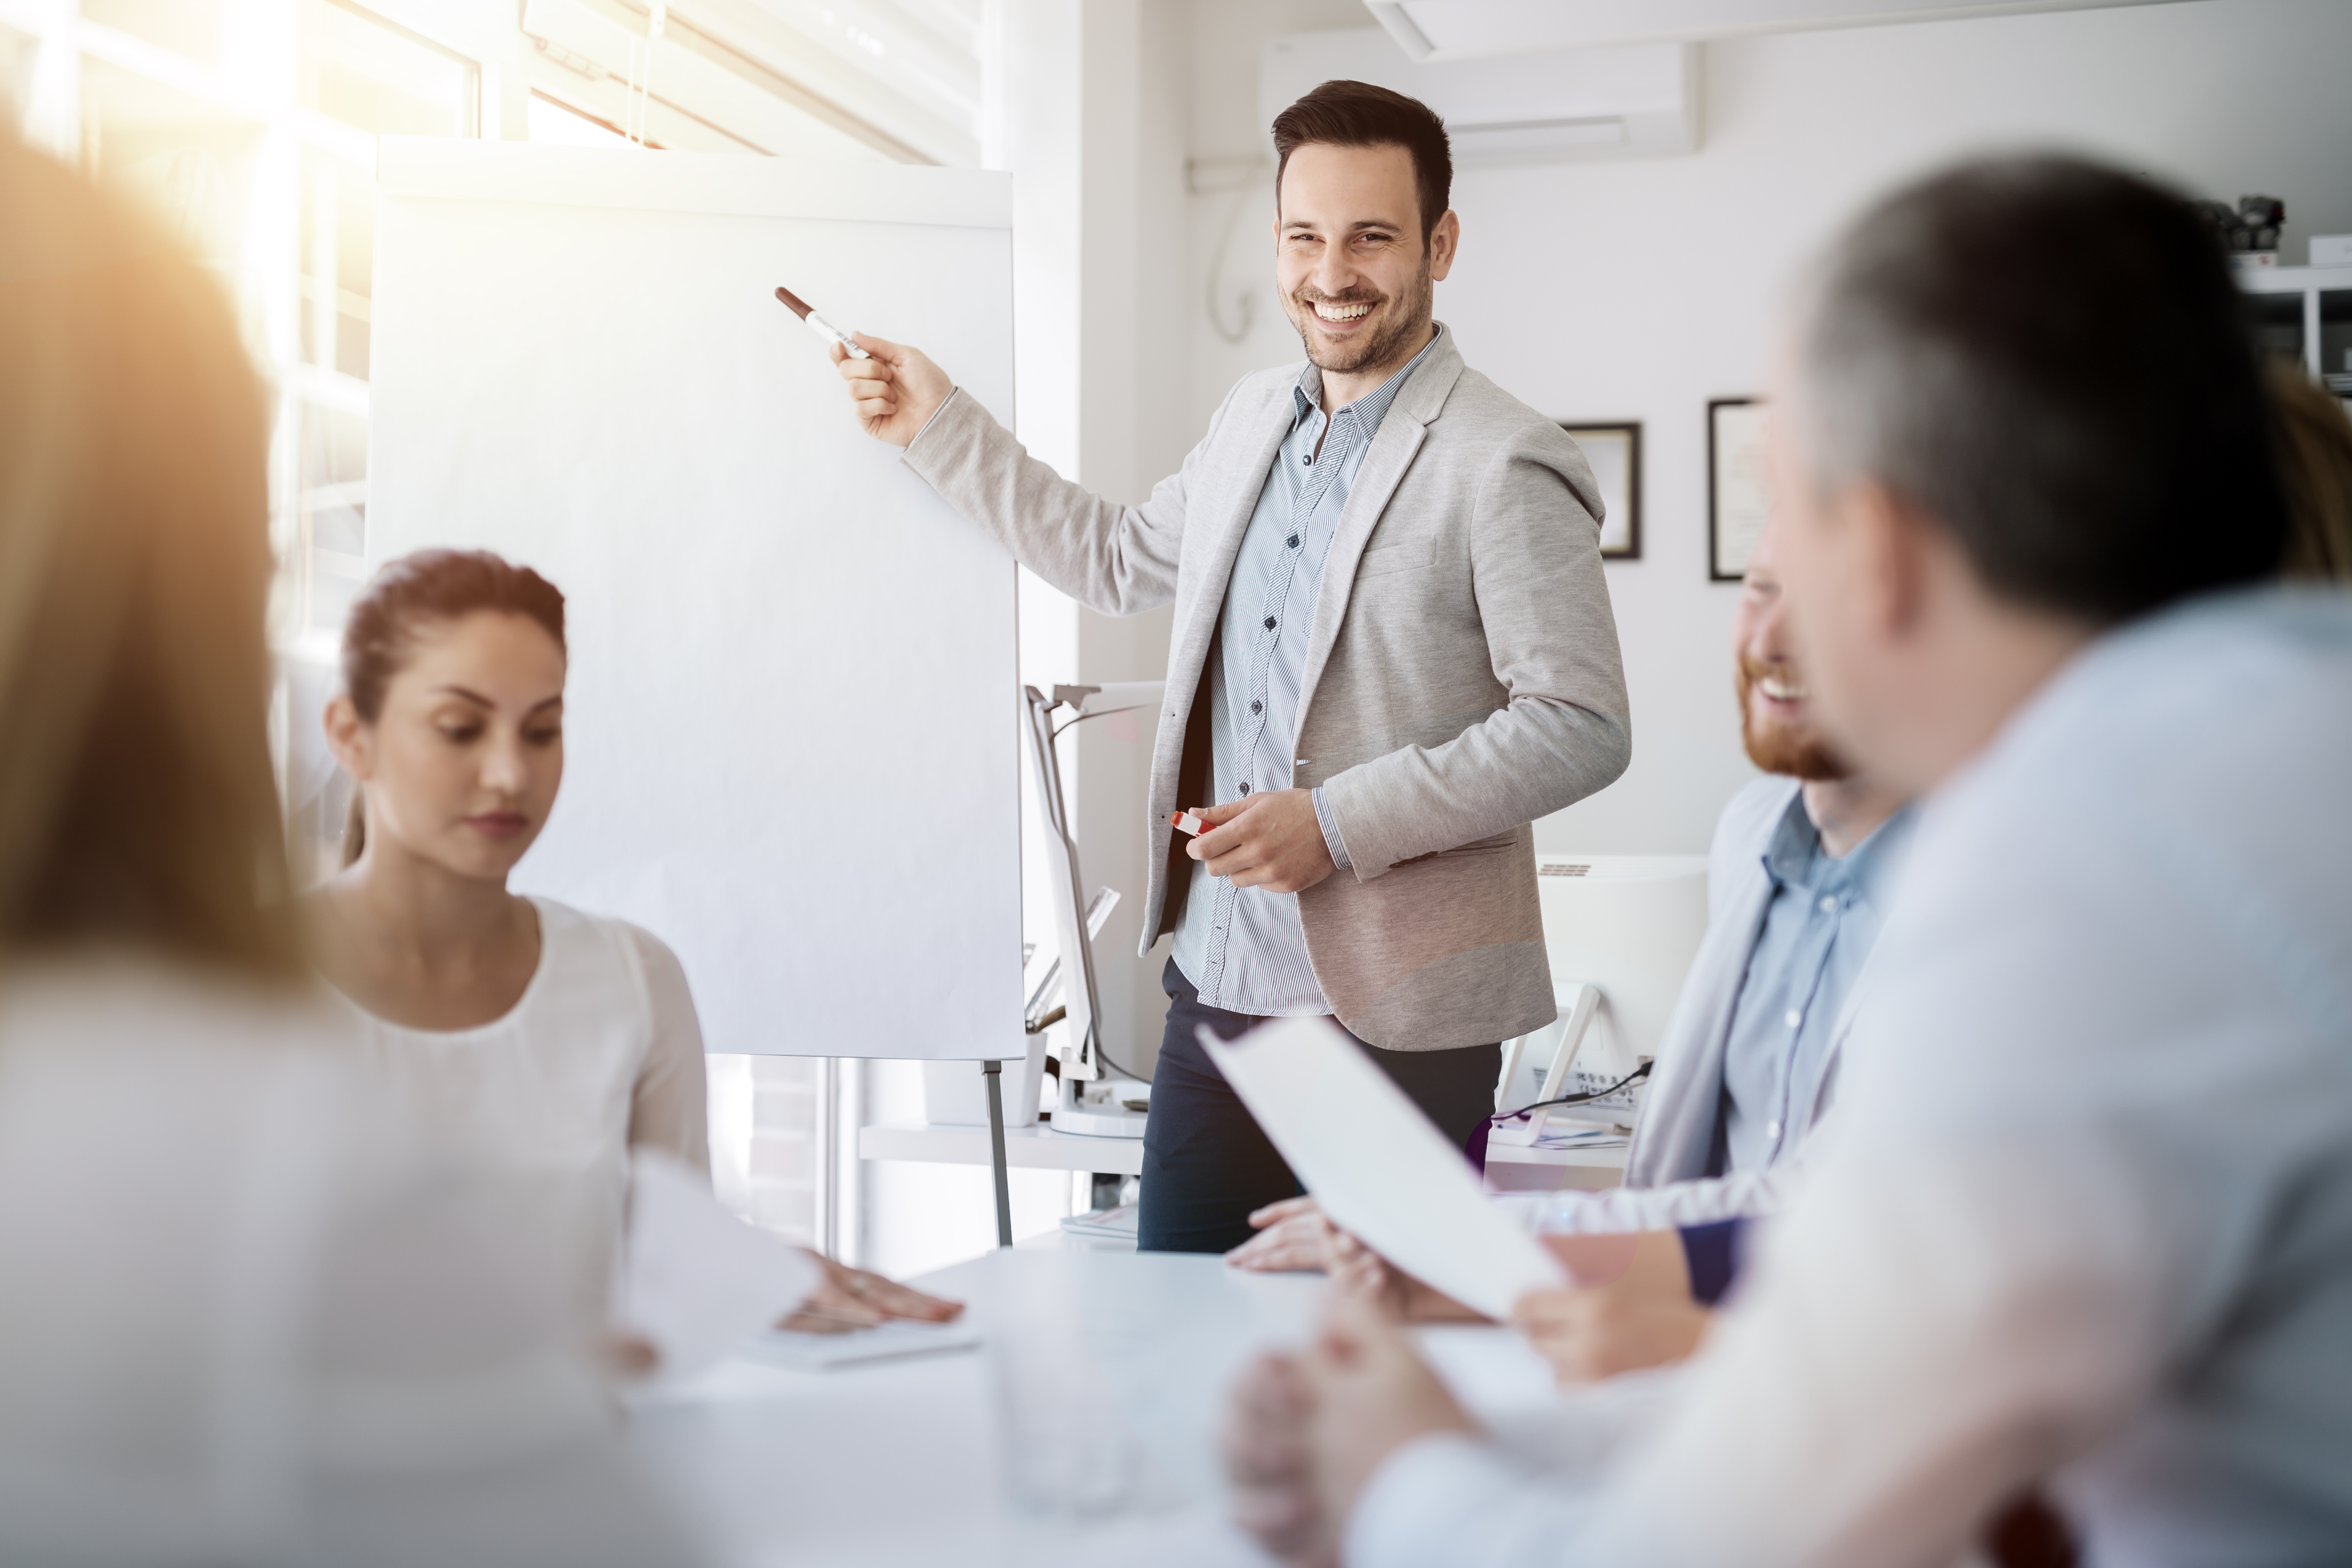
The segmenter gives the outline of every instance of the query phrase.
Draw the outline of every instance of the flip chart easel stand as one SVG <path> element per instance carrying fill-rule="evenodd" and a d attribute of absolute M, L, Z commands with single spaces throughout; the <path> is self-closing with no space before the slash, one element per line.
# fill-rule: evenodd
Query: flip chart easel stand
<path fill-rule="evenodd" d="M 985 1079 L 990 1131 L 992 1167 L 999 1248 L 1009 1248 L 1013 1244 L 1008 1168 L 1001 1085 L 1001 1062 L 993 1058 L 983 1059 L 982 1067 Z"/>

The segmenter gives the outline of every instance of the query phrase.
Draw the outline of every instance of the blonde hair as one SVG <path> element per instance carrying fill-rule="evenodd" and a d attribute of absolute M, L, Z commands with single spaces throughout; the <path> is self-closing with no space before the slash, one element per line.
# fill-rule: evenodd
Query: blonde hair
<path fill-rule="evenodd" d="M 2288 510 L 2288 534 L 2281 568 L 2289 578 L 2327 581 L 2352 581 L 2352 410 L 2291 362 L 2273 359 L 2267 374 L 2277 425 L 2279 466 Z"/>
<path fill-rule="evenodd" d="M 266 731 L 269 667 L 263 629 L 268 579 L 266 402 L 220 289 L 151 226 L 60 166 L 0 133 L 0 952 L 131 944 L 259 979 L 289 980 L 302 973 Z"/>

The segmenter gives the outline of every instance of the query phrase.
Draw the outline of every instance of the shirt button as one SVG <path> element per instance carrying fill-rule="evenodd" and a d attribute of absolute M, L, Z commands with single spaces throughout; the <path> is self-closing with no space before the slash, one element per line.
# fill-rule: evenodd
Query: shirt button
<path fill-rule="evenodd" d="M 1803 1016 L 1800 1011 L 1792 1009 L 1786 1013 L 1784 1023 L 1788 1028 L 1794 1029 L 1801 1026 Z"/>
<path fill-rule="evenodd" d="M 1286 548 L 1297 548 L 1300 542 L 1298 534 L 1293 533 L 1286 538 Z"/>
<path fill-rule="evenodd" d="M 1837 901 L 1834 897 L 1825 896 L 1819 900 L 1819 908 L 1823 913 L 1833 912 L 1837 907 Z"/>
<path fill-rule="evenodd" d="M 1769 1123 L 1766 1130 L 1768 1139 L 1778 1140 L 1781 1132 L 1781 1123 L 1777 1120 Z"/>
<path fill-rule="evenodd" d="M 1261 713 L 1264 704 L 1259 700 L 1253 700 L 1250 706 L 1250 710 L 1253 714 Z"/>
<path fill-rule="evenodd" d="M 1251 785 L 1246 782 L 1243 782 L 1238 785 L 1240 794 L 1245 795 L 1250 793 Z"/>
<path fill-rule="evenodd" d="M 1266 629 L 1276 629 L 1277 623 L 1276 617 L 1272 616 L 1266 616 L 1264 621 L 1264 625 Z"/>

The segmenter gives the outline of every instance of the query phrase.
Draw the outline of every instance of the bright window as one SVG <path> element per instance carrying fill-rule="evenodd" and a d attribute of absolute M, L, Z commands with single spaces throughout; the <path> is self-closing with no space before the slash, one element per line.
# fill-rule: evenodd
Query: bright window
<path fill-rule="evenodd" d="M 982 0 L 682 0 L 667 7 L 667 29 L 652 39 L 648 0 L 79 0 L 79 4 L 0 5 L 0 97 L 26 139 L 146 205 L 222 282 L 274 395 L 270 504 L 278 566 L 270 632 L 281 657 L 274 725 L 295 875 L 305 885 L 334 870 L 351 788 L 326 753 L 317 717 L 334 689 L 340 626 L 366 572 L 375 143 L 378 135 L 510 138 L 611 147 L 631 125 L 647 145 L 713 152 L 963 163 L 978 162 Z M 842 1163 L 818 1126 L 826 1075 L 812 1059 L 712 1057 L 714 1163 L 722 1197 L 754 1222 L 805 1242 L 822 1239 L 822 1171 Z"/>

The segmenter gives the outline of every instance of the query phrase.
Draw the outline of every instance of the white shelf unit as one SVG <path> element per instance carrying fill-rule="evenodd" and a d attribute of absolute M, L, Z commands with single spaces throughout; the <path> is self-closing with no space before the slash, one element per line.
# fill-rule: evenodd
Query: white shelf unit
<path fill-rule="evenodd" d="M 2236 272 L 2240 286 L 2252 300 L 2259 338 L 2265 350 L 2298 359 L 2315 377 L 2352 374 L 2352 267 L 2252 268 L 2241 266 Z"/>
<path fill-rule="evenodd" d="M 1004 1133 L 1008 1167 L 1140 1176 L 1143 1149 L 1141 1139 L 1087 1137 L 1057 1132 L 1049 1127 L 1008 1128 Z M 984 1166 L 991 1164 L 989 1129 L 983 1126 L 877 1124 L 858 1129 L 857 1155 L 866 1160 L 896 1160 Z"/>
<path fill-rule="evenodd" d="M 1622 1185 L 1628 1152 L 1626 1146 L 1595 1149 L 1552 1149 L 1490 1143 L 1486 1153 L 1486 1182 L 1488 1190 L 1498 1193 L 1544 1192 L 1571 1189 L 1601 1190 Z"/>

